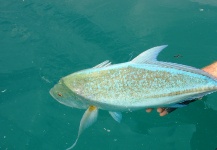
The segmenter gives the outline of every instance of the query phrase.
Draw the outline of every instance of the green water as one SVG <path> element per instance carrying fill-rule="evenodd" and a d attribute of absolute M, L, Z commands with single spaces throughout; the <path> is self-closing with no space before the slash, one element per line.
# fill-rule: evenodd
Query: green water
<path fill-rule="evenodd" d="M 217 0 L 166 0 L 162 1 L 152 0 L 112 0 L 108 1 L 102 0 L 27 0 L 10 0 L 6 1 L 0 0 L 0 104 L 0 150 L 60 150 L 65 149 L 73 143 L 76 137 L 80 119 L 85 110 L 72 109 L 57 102 L 48 93 L 50 88 L 62 77 L 79 70 L 92 67 L 108 59 L 114 63 L 126 62 L 148 48 L 168 43 L 168 48 L 160 54 L 159 59 L 161 60 L 185 64 L 200 68 L 217 60 Z M 119 124 L 112 119 L 106 111 L 100 111 L 98 121 L 91 127 L 83 133 L 74 150 L 157 150 L 161 149 L 170 150 L 215 150 L 217 146 L 217 93 L 204 97 L 202 101 L 198 101 L 176 111 L 165 117 L 159 117 L 156 112 L 148 114 L 143 110 L 123 114 L 123 121 Z M 178 55 L 183 56 L 177 58 L 173 56 Z"/>

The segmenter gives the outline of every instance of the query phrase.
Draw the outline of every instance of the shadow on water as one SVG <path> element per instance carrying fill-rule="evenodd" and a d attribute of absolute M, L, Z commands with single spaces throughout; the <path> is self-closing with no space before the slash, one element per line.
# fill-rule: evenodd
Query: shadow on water
<path fill-rule="evenodd" d="M 158 145 L 156 145 L 156 141 L 160 145 L 167 149 L 210 149 L 215 149 L 217 146 L 216 141 L 209 139 L 216 139 L 217 135 L 214 131 L 217 125 L 217 122 L 212 121 L 217 115 L 217 111 L 207 107 L 203 101 L 207 101 L 207 96 L 200 101 L 199 100 L 183 108 L 180 108 L 164 117 L 160 117 L 157 112 L 152 112 L 151 114 L 147 114 L 144 110 L 128 114 L 124 122 L 133 132 L 144 135 L 147 143 L 149 148 L 157 149 Z"/>

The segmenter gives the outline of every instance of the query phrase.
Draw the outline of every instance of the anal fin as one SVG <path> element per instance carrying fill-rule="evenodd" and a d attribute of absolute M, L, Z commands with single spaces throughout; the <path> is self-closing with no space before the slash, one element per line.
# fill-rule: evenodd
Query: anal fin
<path fill-rule="evenodd" d="M 187 106 L 186 104 L 178 103 L 177 104 L 173 104 L 166 107 L 170 108 L 181 108 Z"/>

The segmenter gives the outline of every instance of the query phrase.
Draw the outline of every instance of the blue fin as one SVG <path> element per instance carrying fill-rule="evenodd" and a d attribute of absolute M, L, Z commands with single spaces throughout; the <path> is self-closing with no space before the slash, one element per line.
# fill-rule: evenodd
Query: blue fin
<path fill-rule="evenodd" d="M 155 61 L 157 62 L 152 62 L 152 64 L 160 65 L 164 67 L 176 68 L 176 69 L 188 71 L 194 73 L 201 74 L 207 76 L 208 76 L 213 79 L 214 79 L 216 78 L 206 72 L 200 69 L 197 69 L 197 68 L 185 65 L 179 64 L 169 62 Z"/>
<path fill-rule="evenodd" d="M 185 65 L 173 63 L 160 61 L 157 61 L 157 57 L 162 50 L 167 47 L 167 45 L 164 45 L 160 46 L 154 47 L 145 51 L 129 62 L 141 64 L 145 63 L 149 63 L 159 65 L 165 67 L 175 68 L 181 70 L 188 71 L 194 73 L 201 74 L 209 77 L 215 80 L 217 80 L 217 78 L 216 78 L 204 71 L 200 69 L 197 69 L 197 68 Z"/>
<path fill-rule="evenodd" d="M 109 113 L 112 117 L 113 119 L 119 123 L 121 122 L 122 118 L 122 114 L 119 112 L 113 112 L 109 111 Z"/>
<path fill-rule="evenodd" d="M 154 47 L 145 51 L 132 60 L 131 62 L 136 63 L 144 63 L 150 61 L 148 62 L 152 61 L 156 61 L 157 59 L 158 54 L 165 48 L 167 47 L 167 45 L 164 45 L 160 46 Z"/>
<path fill-rule="evenodd" d="M 181 108 L 187 106 L 186 104 L 173 104 L 166 107 L 170 108 Z"/>
<path fill-rule="evenodd" d="M 80 122 L 80 124 L 77 138 L 72 146 L 66 149 L 66 150 L 70 150 L 74 148 L 81 134 L 84 130 L 90 126 L 95 122 L 96 122 L 98 114 L 98 108 L 94 106 L 89 106 L 89 107 L 85 112 Z"/>

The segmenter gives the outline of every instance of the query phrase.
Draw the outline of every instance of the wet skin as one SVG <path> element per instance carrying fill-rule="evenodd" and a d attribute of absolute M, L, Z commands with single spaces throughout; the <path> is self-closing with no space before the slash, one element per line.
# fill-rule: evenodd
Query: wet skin
<path fill-rule="evenodd" d="M 217 61 L 203 68 L 202 70 L 212 75 L 217 78 Z M 168 114 L 169 113 L 171 113 L 167 111 L 170 109 L 166 108 L 157 108 L 157 112 L 158 112 L 160 116 L 164 116 Z M 149 108 L 145 110 L 147 111 L 145 112 L 150 113 L 153 109 L 152 108 Z M 174 108 L 172 111 L 175 110 Z M 197 98 L 196 100 L 198 100 Z"/>

